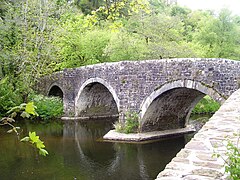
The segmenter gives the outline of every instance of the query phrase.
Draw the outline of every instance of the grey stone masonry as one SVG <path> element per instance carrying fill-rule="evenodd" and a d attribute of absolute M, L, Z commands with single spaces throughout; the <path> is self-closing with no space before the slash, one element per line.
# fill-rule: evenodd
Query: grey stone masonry
<path fill-rule="evenodd" d="M 223 103 L 233 92 L 239 88 L 240 78 L 240 62 L 224 59 L 214 59 L 198 58 L 196 59 L 186 58 L 184 59 L 166 59 L 138 61 L 125 61 L 113 63 L 105 63 L 64 70 L 64 71 L 53 74 L 40 80 L 37 87 L 38 91 L 47 95 L 54 95 L 54 90 L 57 90 L 56 95 L 61 94 L 64 104 L 64 111 L 66 117 L 100 116 L 119 115 L 119 120 L 124 122 L 126 112 L 135 112 L 139 114 L 140 120 L 140 131 L 145 132 L 158 131 L 182 128 L 186 127 L 192 109 L 203 96 L 207 94 L 217 101 Z"/>
<path fill-rule="evenodd" d="M 240 127 L 240 90 L 238 90 L 232 94 L 212 117 L 193 138 L 191 141 L 186 144 L 184 148 L 180 151 L 157 177 L 157 180 L 219 180 L 228 179 L 227 174 L 224 174 L 224 159 L 226 159 L 226 139 L 230 139 L 233 143 L 237 144 L 237 137 L 232 134 L 239 133 Z M 212 156 L 215 151 L 221 154 L 221 157 L 217 158 Z"/>

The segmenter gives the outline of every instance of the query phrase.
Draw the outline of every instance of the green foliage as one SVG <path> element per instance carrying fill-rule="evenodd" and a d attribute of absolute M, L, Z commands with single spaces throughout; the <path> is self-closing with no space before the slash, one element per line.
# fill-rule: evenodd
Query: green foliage
<path fill-rule="evenodd" d="M 212 99 L 210 96 L 206 96 L 199 101 L 199 102 L 194 108 L 192 112 L 192 114 L 207 113 L 211 113 L 215 112 L 220 108 L 220 104 Z"/>
<path fill-rule="evenodd" d="M 240 151 L 238 145 L 237 146 L 232 143 L 234 142 L 228 141 L 227 148 L 227 152 L 226 154 L 228 158 L 227 161 L 225 168 L 225 172 L 230 173 L 230 177 L 234 180 L 239 180 L 240 178 Z"/>
<path fill-rule="evenodd" d="M 112 35 L 110 40 L 108 44 L 104 50 L 104 55 L 108 57 L 110 61 L 114 61 L 131 60 L 142 60 L 146 58 L 146 55 L 148 51 L 148 48 L 146 43 L 145 40 L 138 35 L 137 34 L 133 34 L 121 31 L 119 32 L 117 32 Z"/>
<path fill-rule="evenodd" d="M 17 89 L 16 91 L 11 81 L 11 78 L 7 76 L 7 77 L 4 78 L 0 80 L 0 114 L 4 115 L 9 109 L 11 107 L 17 106 L 18 104 L 22 103 L 23 99 L 21 98 L 20 93 Z"/>
<path fill-rule="evenodd" d="M 27 103 L 23 103 L 18 106 L 16 106 L 10 109 L 7 113 L 8 115 L 9 113 L 11 118 L 15 118 L 19 112 L 21 114 L 19 115 L 23 118 L 30 118 L 31 115 L 38 116 L 38 113 L 34 110 L 36 110 L 36 107 L 33 102 L 28 102 L 30 103 L 25 104 Z"/>
<path fill-rule="evenodd" d="M 39 117 L 45 120 L 51 119 L 54 118 L 60 118 L 63 113 L 63 104 L 62 100 L 58 97 L 48 97 L 41 95 L 34 95 L 30 96 L 31 101 L 33 101 L 37 108 L 36 110 L 39 115 Z"/>
<path fill-rule="evenodd" d="M 194 35 L 194 42 L 199 45 L 199 48 L 205 53 L 203 53 L 205 57 L 218 57 L 222 58 L 239 59 L 240 54 L 239 53 L 239 45 L 238 47 L 239 38 L 235 38 L 240 36 L 240 32 L 238 28 L 237 30 L 237 24 L 233 22 L 233 17 L 231 16 L 231 12 L 225 9 L 223 9 L 220 13 L 216 19 L 214 16 L 208 16 L 200 21 L 198 25 L 198 30 Z"/>
<path fill-rule="evenodd" d="M 145 59 L 160 59 L 165 58 L 186 57 L 195 57 L 195 53 L 189 48 L 187 42 L 184 41 L 184 35 L 183 37 L 184 29 L 184 25 L 179 17 L 176 17 L 165 14 L 163 14 L 144 16 L 143 17 L 139 14 L 130 18 L 128 22 L 126 27 L 128 31 L 132 32 L 139 35 L 145 42 L 145 51 L 147 47 L 147 52 L 145 52 Z"/>
<path fill-rule="evenodd" d="M 134 112 L 128 112 L 127 111 L 126 116 L 125 124 L 123 124 L 120 122 L 115 123 L 114 126 L 117 132 L 120 132 L 128 134 L 129 133 L 136 133 L 138 132 L 139 124 L 139 120 L 138 113 Z"/>
<path fill-rule="evenodd" d="M 32 0 L 30 1 L 25 0 L 21 1 L 8 1 L 4 3 L 4 10 L 2 13 L 0 20 L 0 51 L 1 49 L 0 58 L 0 79 L 9 78 L 8 87 L 1 87 L 0 94 L 3 92 L 2 88 L 10 90 L 7 94 L 11 94 L 12 98 L 9 98 L 6 94 L 3 101 L 1 100 L 0 106 L 4 106 L 4 110 L 17 105 L 25 101 L 27 96 L 32 90 L 32 88 L 39 77 L 52 72 L 52 64 L 56 63 L 56 51 L 52 44 L 53 34 L 59 14 L 63 12 L 61 6 L 57 4 L 57 0 L 51 1 L 44 1 Z M 15 104 L 15 95 L 20 99 Z M 1 104 L 7 102 L 10 104 Z"/>
<path fill-rule="evenodd" d="M 17 127 L 16 127 L 11 124 L 16 121 L 14 119 L 19 113 L 22 118 L 30 118 L 31 115 L 38 116 L 37 112 L 35 111 L 36 107 L 37 106 L 34 106 L 33 102 L 28 102 L 30 103 L 23 103 L 18 106 L 16 106 L 12 108 L 7 112 L 8 116 L 7 117 L 3 117 L 0 121 L 0 125 L 7 125 L 11 127 L 13 129 L 8 130 L 8 133 L 15 132 L 18 136 L 19 134 L 17 130 L 21 128 Z"/>
<path fill-rule="evenodd" d="M 45 147 L 44 142 L 39 139 L 39 136 L 36 135 L 36 132 L 29 132 L 29 136 L 27 136 L 21 139 L 21 142 L 28 142 L 30 143 L 38 149 L 39 149 L 39 154 L 44 156 L 48 155 L 48 152 L 44 149 Z"/>
<path fill-rule="evenodd" d="M 108 43 L 111 37 L 111 31 L 108 29 L 96 28 L 88 30 L 84 27 L 84 23 L 83 16 L 79 14 L 67 14 L 63 16 L 64 20 L 61 24 L 61 29 L 55 32 L 56 33 L 56 37 L 53 42 L 55 44 L 55 48 L 58 49 L 58 54 L 57 56 L 60 62 L 55 64 L 54 71 L 59 70 L 66 68 L 77 67 L 90 64 L 94 64 L 108 61 L 106 56 L 104 54 L 104 50 Z"/>
<path fill-rule="evenodd" d="M 124 133 L 134 133 L 138 132 L 139 122 L 139 120 L 138 113 L 134 112 L 129 112 L 127 113 L 126 114 L 126 120 L 124 129 Z"/>
<path fill-rule="evenodd" d="M 91 12 L 91 15 L 87 16 L 87 18 L 86 19 L 90 27 L 98 23 L 102 20 L 109 21 L 113 22 L 113 27 L 119 23 L 122 24 L 121 22 L 122 19 L 132 15 L 133 14 L 139 13 L 139 11 L 143 11 L 146 13 L 150 13 L 149 4 L 149 2 L 145 0 L 116 0 L 112 2 L 107 2 L 94 11 Z"/>
<path fill-rule="evenodd" d="M 9 115 L 8 117 L 4 117 L 1 119 L 0 120 L 0 125 L 7 125 L 11 127 L 11 129 L 6 132 L 9 133 L 15 132 L 19 138 L 19 134 L 20 135 L 18 131 L 20 128 L 21 127 L 16 127 L 12 124 L 16 121 L 12 118 L 15 118 L 19 112 L 20 114 L 20 116 L 24 118 L 30 118 L 31 115 L 38 116 L 38 115 L 35 110 L 36 108 L 36 106 L 34 106 L 33 102 L 28 102 L 30 103 L 23 103 L 18 106 L 12 108 L 7 112 Z M 29 136 L 25 137 L 20 140 L 22 142 L 28 142 L 30 143 L 39 150 L 39 154 L 45 156 L 49 153 L 44 149 L 45 147 L 44 143 L 38 138 L 40 137 L 35 135 L 37 134 L 34 132 L 29 132 Z"/>
<path fill-rule="evenodd" d="M 225 160 L 219 152 L 216 152 L 212 155 L 218 157 L 221 157 L 225 162 L 225 172 L 229 174 L 231 179 L 234 180 L 239 180 L 240 178 L 240 152 L 239 143 L 240 133 L 233 134 L 237 140 L 238 141 L 234 143 L 232 140 L 228 139 L 227 140 L 227 145 L 225 146 L 226 148 L 227 149 L 225 154 L 224 155 L 228 158 L 226 159 Z"/>

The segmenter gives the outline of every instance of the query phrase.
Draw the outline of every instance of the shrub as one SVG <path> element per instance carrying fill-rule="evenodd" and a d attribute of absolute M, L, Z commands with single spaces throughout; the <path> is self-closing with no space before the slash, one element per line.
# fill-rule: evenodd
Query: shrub
<path fill-rule="evenodd" d="M 235 145 L 230 141 L 229 140 L 227 146 L 227 150 L 226 154 L 228 158 L 226 161 L 225 168 L 225 172 L 230 174 L 231 179 L 235 180 L 239 180 L 240 178 L 240 153 L 238 145 L 239 144 Z"/>
<path fill-rule="evenodd" d="M 201 99 L 197 105 L 195 107 L 192 112 L 192 114 L 207 113 L 211 113 L 215 112 L 219 109 L 220 105 L 219 103 L 215 101 L 209 96 L 205 96 L 205 97 Z"/>
<path fill-rule="evenodd" d="M 22 103 L 23 101 L 23 100 L 19 91 L 14 89 L 14 85 L 10 82 L 10 77 L 6 77 L 0 80 L 0 113 L 1 115 L 5 115 L 5 114 L 10 108 L 18 105 Z"/>
<path fill-rule="evenodd" d="M 229 173 L 230 179 L 235 180 L 239 180 L 240 178 L 240 154 L 239 143 L 240 133 L 236 134 L 233 135 L 236 136 L 237 140 L 237 142 L 235 143 L 231 140 L 227 139 L 227 145 L 225 145 L 227 150 L 226 151 L 225 156 L 226 154 L 227 159 L 224 159 L 221 155 L 221 154 L 217 152 L 213 154 L 215 155 L 213 156 L 220 157 L 225 161 L 225 173 Z"/>
<path fill-rule="evenodd" d="M 58 118 L 62 116 L 63 112 L 63 104 L 62 100 L 58 97 L 48 97 L 41 95 L 31 95 L 30 98 L 34 103 L 37 108 L 36 110 L 39 115 L 39 117 L 45 120 L 46 120 L 54 118 Z"/>
<path fill-rule="evenodd" d="M 123 124 L 120 122 L 115 123 L 114 126 L 117 132 L 120 132 L 128 134 L 129 133 L 137 133 L 138 131 L 139 123 L 138 119 L 139 121 L 138 114 L 135 112 L 127 112 L 126 115 L 126 119 L 125 124 Z"/>

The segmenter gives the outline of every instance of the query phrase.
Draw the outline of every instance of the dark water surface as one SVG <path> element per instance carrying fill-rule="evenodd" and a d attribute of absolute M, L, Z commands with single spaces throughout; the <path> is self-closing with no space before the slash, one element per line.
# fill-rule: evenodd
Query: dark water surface
<path fill-rule="evenodd" d="M 146 144 L 138 144 L 116 143 L 99 141 L 100 138 L 112 128 L 113 121 L 95 121 L 85 122 L 53 122 L 46 124 L 29 123 L 29 121 L 23 122 L 20 125 L 22 129 L 22 136 L 26 135 L 28 131 L 36 131 L 45 144 L 49 153 L 47 157 L 39 156 L 37 151 L 27 144 L 20 143 L 14 134 L 6 134 L 7 128 L 0 128 L 0 180 L 23 180 L 27 179 L 38 180 L 76 180 L 106 180 L 128 180 L 155 179 L 160 171 L 164 169 L 165 165 L 183 148 L 188 138 L 183 136 Z"/>

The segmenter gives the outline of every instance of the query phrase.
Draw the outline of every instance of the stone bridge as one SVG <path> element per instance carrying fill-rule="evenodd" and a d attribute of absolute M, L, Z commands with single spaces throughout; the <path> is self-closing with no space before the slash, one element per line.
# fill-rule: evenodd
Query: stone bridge
<path fill-rule="evenodd" d="M 224 59 L 163 59 L 161 60 L 131 61 L 125 61 L 113 63 L 107 63 L 92 65 L 71 69 L 66 69 L 61 72 L 55 73 L 50 76 L 42 78 L 38 84 L 38 91 L 46 95 L 56 95 L 63 98 L 65 116 L 70 117 L 87 117 L 119 115 L 120 122 L 125 120 L 125 113 L 130 111 L 139 113 L 140 119 L 140 130 L 143 132 L 182 128 L 186 126 L 189 117 L 193 108 L 198 102 L 202 98 L 206 95 L 210 96 L 218 102 L 223 103 L 233 92 L 239 88 L 240 78 L 240 62 Z"/>

